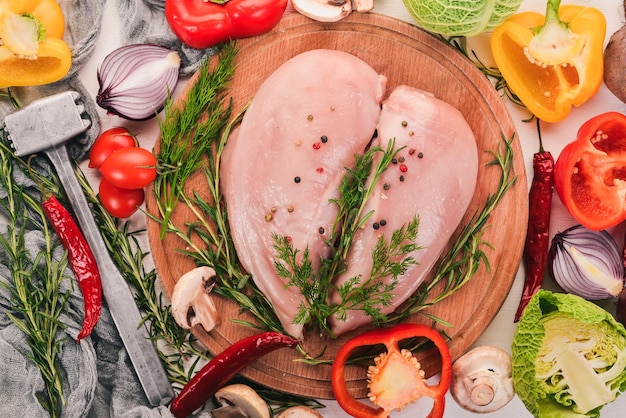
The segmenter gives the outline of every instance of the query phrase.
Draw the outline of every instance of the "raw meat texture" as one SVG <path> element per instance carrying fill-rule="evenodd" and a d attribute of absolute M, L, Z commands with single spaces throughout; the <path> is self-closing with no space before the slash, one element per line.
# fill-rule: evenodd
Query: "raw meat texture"
<path fill-rule="evenodd" d="M 393 231 L 411 222 L 415 216 L 419 217 L 417 244 L 422 248 L 411 254 L 418 263 L 412 266 L 403 277 L 399 277 L 392 304 L 381 311 L 386 314 L 390 313 L 415 292 L 432 268 L 466 211 L 475 190 L 478 168 L 477 148 L 473 132 L 462 115 L 457 109 L 425 92 L 406 86 L 398 86 L 383 103 L 378 128 L 378 139 L 383 150 L 391 138 L 396 138 L 396 148 L 405 147 L 398 156 L 398 163 L 387 168 L 367 204 L 367 209 L 363 212 L 375 211 L 366 227 L 357 232 L 348 256 L 348 270 L 336 280 L 339 286 L 351 277 L 359 276 L 362 280 L 368 278 L 373 264 L 371 254 L 380 234 L 384 234 L 389 242 Z M 330 318 L 331 329 L 337 336 L 370 322 L 370 318 L 360 310 L 349 311 L 345 320 Z M 385 225 L 374 230 L 373 223 L 382 221 Z M 337 304 L 341 299 L 335 293 L 330 299 Z M 382 189 L 384 184 L 390 185 L 387 190 Z"/>
<path fill-rule="evenodd" d="M 314 50 L 298 55 L 281 66 L 261 85 L 247 111 L 237 132 L 229 138 L 222 160 L 221 179 L 234 243 L 242 265 L 253 277 L 256 284 L 272 304 L 286 332 L 295 337 L 302 337 L 303 326 L 292 322 L 304 299 L 297 288 L 285 286 L 286 282 L 276 275 L 274 266 L 275 254 L 273 234 L 290 237 L 293 247 L 302 251 L 308 247 L 311 259 L 319 264 L 319 258 L 330 254 L 326 242 L 338 209 L 328 201 L 337 197 L 338 184 L 345 173 L 345 167 L 353 165 L 354 155 L 363 152 L 374 135 L 386 86 L 386 78 L 378 74 L 368 65 L 351 54 L 334 50 Z"/>

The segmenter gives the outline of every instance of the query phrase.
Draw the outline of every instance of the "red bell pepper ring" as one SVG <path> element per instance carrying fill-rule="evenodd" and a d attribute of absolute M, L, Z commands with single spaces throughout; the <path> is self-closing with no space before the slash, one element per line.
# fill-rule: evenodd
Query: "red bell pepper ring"
<path fill-rule="evenodd" d="M 561 200 L 575 219 L 588 229 L 601 230 L 614 226 L 626 219 L 626 116 L 617 112 L 608 112 L 593 117 L 582 125 L 577 134 L 577 139 L 564 147 L 559 156 L 555 165 L 555 188 Z"/>
<path fill-rule="evenodd" d="M 442 418 L 445 407 L 445 396 L 451 383 L 452 363 L 450 352 L 444 339 L 438 331 L 425 325 L 404 323 L 390 328 L 379 328 L 364 333 L 346 342 L 340 349 L 333 363 L 331 371 L 331 381 L 333 392 L 338 403 L 347 413 L 356 418 L 386 418 L 392 410 L 401 408 L 425 396 L 432 398 L 434 403 L 428 418 Z M 371 406 L 356 399 L 349 393 L 344 374 L 346 364 L 352 352 L 360 347 L 377 345 L 385 344 L 387 351 L 375 359 L 377 365 L 369 367 L 368 376 L 370 391 L 368 397 L 373 401 L 375 406 Z M 400 341 L 416 337 L 423 337 L 433 342 L 441 355 L 441 372 L 438 384 L 433 386 L 427 385 L 419 364 L 408 350 L 401 350 L 399 346 Z"/>
<path fill-rule="evenodd" d="M 255 36 L 268 32 L 279 22 L 287 6 L 287 0 L 165 0 L 165 13 L 169 26 L 177 37 L 184 43 L 192 48 L 203 49 L 211 47 L 230 40 Z"/>

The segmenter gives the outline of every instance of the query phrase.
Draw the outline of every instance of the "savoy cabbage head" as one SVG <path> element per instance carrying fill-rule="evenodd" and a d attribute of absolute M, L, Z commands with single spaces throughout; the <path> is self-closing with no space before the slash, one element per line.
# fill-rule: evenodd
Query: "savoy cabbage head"
<path fill-rule="evenodd" d="M 403 0 L 406 8 L 419 26 L 431 32 L 451 36 L 474 36 L 493 29 L 518 10 L 523 0 Z"/>
<path fill-rule="evenodd" d="M 515 333 L 512 350 L 513 379 L 516 393 L 531 413 L 536 417 L 599 417 L 600 409 L 606 404 L 615 400 L 618 395 L 626 389 L 626 329 L 605 310 L 575 295 L 554 293 L 541 289 L 531 300 L 526 308 Z"/>

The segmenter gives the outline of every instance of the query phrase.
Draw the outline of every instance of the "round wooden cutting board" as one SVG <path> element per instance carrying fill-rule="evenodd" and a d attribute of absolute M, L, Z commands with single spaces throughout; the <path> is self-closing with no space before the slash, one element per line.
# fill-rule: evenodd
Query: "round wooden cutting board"
<path fill-rule="evenodd" d="M 276 28 L 268 34 L 239 42 L 236 73 L 230 90 L 236 114 L 251 99 L 262 82 L 280 65 L 297 54 L 316 48 L 338 49 L 351 53 L 368 63 L 378 72 L 387 76 L 389 92 L 396 85 L 407 84 L 429 91 L 460 110 L 474 131 L 478 145 L 480 162 L 478 185 L 463 223 L 484 206 L 486 198 L 498 190 L 501 173 L 499 167 L 487 165 L 503 145 L 503 138 L 515 137 L 511 143 L 514 159 L 513 164 L 517 182 L 505 195 L 488 221 L 489 226 L 482 238 L 492 246 L 482 246 L 489 259 L 490 270 L 483 265 L 475 276 L 460 290 L 451 297 L 429 309 L 428 313 L 445 320 L 453 326 L 440 328 L 450 337 L 449 345 L 453 359 L 463 354 L 483 332 L 500 308 L 509 291 L 520 263 L 526 229 L 528 206 L 525 170 L 520 145 L 515 135 L 515 128 L 502 99 L 484 75 L 468 60 L 448 45 L 429 34 L 403 21 L 372 13 L 362 14 L 354 13 L 340 22 L 324 23 L 310 20 L 298 14 L 286 16 Z M 330 365 L 312 366 L 296 361 L 302 357 L 296 350 L 283 349 L 261 358 L 241 373 L 249 379 L 283 392 L 318 398 L 333 398 L 330 382 Z M 160 225 L 148 218 L 148 235 L 157 271 L 166 291 L 171 294 L 175 282 L 182 274 L 194 267 L 191 261 L 177 251 L 183 244 L 169 235 L 163 241 L 159 237 Z M 257 331 L 229 321 L 241 314 L 233 302 L 217 298 L 218 309 L 222 316 L 222 323 L 208 335 L 198 327 L 193 332 L 212 354 L 220 352 L 234 342 Z M 336 340 L 307 334 L 302 346 L 308 353 L 330 359 L 347 339 L 363 331 L 359 329 Z M 355 396 L 362 397 L 367 394 L 365 369 L 360 366 L 348 369 L 346 378 Z M 424 352 L 419 359 L 429 376 L 437 374 L 439 358 L 435 353 Z M 190 179 L 187 186 L 190 190 L 201 192 L 208 190 L 203 174 Z M 193 218 L 180 204 L 172 219 L 180 227 Z M 152 193 L 147 193 L 147 211 L 156 215 L 156 204 Z M 422 315 L 409 319 L 414 322 L 426 322 L 427 318 Z M 454 164 L 455 155 L 450 155 L 450 163 Z"/>

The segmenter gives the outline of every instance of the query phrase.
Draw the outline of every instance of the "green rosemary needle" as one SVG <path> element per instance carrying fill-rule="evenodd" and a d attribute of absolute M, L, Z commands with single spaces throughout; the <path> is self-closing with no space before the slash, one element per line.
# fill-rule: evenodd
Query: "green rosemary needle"
<path fill-rule="evenodd" d="M 28 356 L 39 369 L 44 383 L 44 390 L 36 395 L 41 405 L 51 417 L 59 417 L 65 402 L 59 359 L 64 337 L 60 332 L 64 326 L 59 318 L 67 309 L 69 293 L 61 291 L 63 281 L 73 279 L 66 271 L 68 265 L 66 252 L 60 259 L 55 259 L 54 255 L 60 244 L 47 220 L 39 199 L 28 190 L 14 182 L 15 157 L 4 141 L 0 141 L 0 182 L 7 195 L 0 203 L 8 219 L 6 234 L 0 234 L 0 244 L 8 259 L 7 266 L 11 275 L 12 283 L 1 282 L 11 292 L 11 311 L 6 314 L 25 335 L 31 351 Z M 41 232 L 43 246 L 34 255 L 27 249 L 25 236 L 28 224 Z"/>

